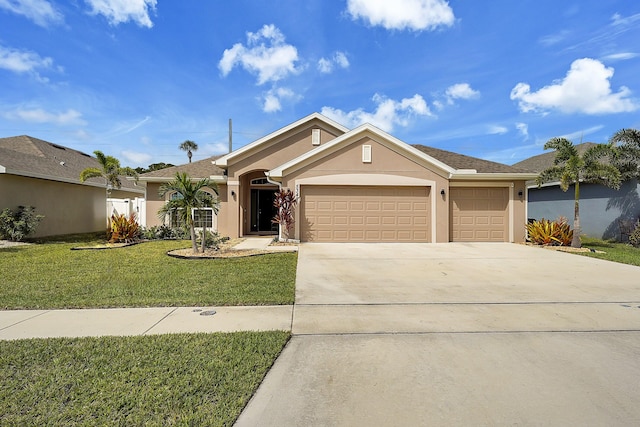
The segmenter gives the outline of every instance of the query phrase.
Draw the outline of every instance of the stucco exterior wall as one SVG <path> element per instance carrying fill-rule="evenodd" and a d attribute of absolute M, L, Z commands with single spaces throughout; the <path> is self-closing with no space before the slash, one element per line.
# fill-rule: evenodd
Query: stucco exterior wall
<path fill-rule="evenodd" d="M 304 126 L 296 129 L 277 138 L 266 147 L 262 147 L 262 149 L 245 157 L 238 161 L 229 165 L 228 170 L 228 175 L 230 180 L 239 179 L 243 174 L 256 170 L 270 170 L 299 156 L 317 147 L 312 144 L 312 129 L 320 129 L 320 139 L 321 145 L 331 140 L 340 135 L 340 132 L 332 128 L 328 127 L 323 123 L 319 121 L 312 121 Z"/>
<path fill-rule="evenodd" d="M 640 184 L 635 179 L 623 183 L 619 191 L 598 184 L 580 184 L 580 219 L 582 234 L 599 238 L 608 239 L 612 238 L 616 239 L 620 238 L 618 223 L 618 219 L 625 218 L 633 218 L 638 219 L 640 215 Z M 560 216 L 566 217 L 572 226 L 574 215 L 574 187 L 570 186 L 567 192 L 563 192 L 557 185 L 539 188 L 529 188 L 529 196 L 528 217 L 535 219 L 555 219 Z"/>
<path fill-rule="evenodd" d="M 40 237 L 56 235 L 105 231 L 107 225 L 106 212 L 106 194 L 104 188 L 75 184 L 71 184 L 33 178 L 4 174 L 0 174 L 0 210 L 7 208 L 15 209 L 19 206 L 34 206 L 37 213 L 45 216 L 33 237 Z"/>

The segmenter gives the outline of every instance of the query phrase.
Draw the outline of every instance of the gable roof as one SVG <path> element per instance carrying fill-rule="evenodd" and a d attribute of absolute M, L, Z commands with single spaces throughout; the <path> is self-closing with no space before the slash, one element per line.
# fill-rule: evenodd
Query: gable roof
<path fill-rule="evenodd" d="M 224 174 L 224 170 L 212 164 L 219 156 L 215 156 L 209 158 L 181 165 L 174 166 L 155 171 L 148 172 L 140 175 L 139 177 L 139 181 L 148 182 L 165 182 L 174 178 L 177 172 L 185 172 L 193 179 L 197 180 L 205 178 L 209 178 L 215 181 L 220 181 L 223 174 Z"/>
<path fill-rule="evenodd" d="M 87 168 L 101 167 L 97 159 L 85 153 L 63 146 L 25 135 L 10 137 L 0 139 L 0 173 L 24 176 L 82 185 L 87 185 L 105 188 L 105 181 L 99 178 L 92 178 L 82 183 L 79 178 L 81 171 Z M 122 190 L 144 194 L 144 189 L 135 186 L 133 182 L 122 179 Z"/>
<path fill-rule="evenodd" d="M 370 124 L 364 124 L 355 129 L 344 134 L 268 172 L 268 176 L 277 180 L 283 176 L 333 152 L 350 143 L 359 140 L 363 135 L 372 136 L 377 142 L 381 143 L 424 166 L 441 171 L 442 175 L 448 178 L 475 179 L 504 179 L 510 177 L 521 179 L 531 179 L 534 175 L 524 170 L 501 164 L 458 154 L 447 151 L 419 145 L 412 146 L 396 138 L 384 131 Z"/>
<path fill-rule="evenodd" d="M 350 130 L 325 116 L 318 113 L 313 113 L 297 121 L 279 129 L 251 143 L 220 157 L 215 160 L 214 164 L 221 167 L 227 167 L 229 160 L 251 153 L 259 147 L 270 142 L 279 136 L 284 134 L 289 131 L 314 120 L 318 120 L 344 133 L 348 132 Z"/>
<path fill-rule="evenodd" d="M 531 157 L 516 163 L 512 166 L 535 172 L 540 172 L 554 165 L 554 160 L 556 156 L 556 152 L 555 150 Z M 596 145 L 596 143 L 588 142 L 575 145 L 578 152 L 581 155 L 589 148 Z"/>

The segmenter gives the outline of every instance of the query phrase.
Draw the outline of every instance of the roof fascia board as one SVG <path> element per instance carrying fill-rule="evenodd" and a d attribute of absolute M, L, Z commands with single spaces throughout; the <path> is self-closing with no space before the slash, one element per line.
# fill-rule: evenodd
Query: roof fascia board
<path fill-rule="evenodd" d="M 351 142 L 355 142 L 364 136 L 369 135 L 377 142 L 401 154 L 404 152 L 410 154 L 409 158 L 417 161 L 424 166 L 429 165 L 434 166 L 448 173 L 453 173 L 454 169 L 434 158 L 420 151 L 387 133 L 367 123 L 360 126 L 326 143 L 288 162 L 269 171 L 268 176 L 276 179 L 280 178 L 285 174 L 301 168 L 324 156 L 331 154 Z"/>
<path fill-rule="evenodd" d="M 31 178 L 42 179 L 57 182 L 67 183 L 71 184 L 88 186 L 100 188 L 106 188 L 105 184 L 96 183 L 87 181 L 83 182 L 75 181 L 71 179 L 50 176 L 48 175 L 22 171 L 16 170 L 10 170 L 6 171 L 6 168 L 4 173 L 9 174 Z M 121 188 L 116 190 L 133 192 L 137 193 L 144 194 L 144 189 L 128 188 Z"/>
<path fill-rule="evenodd" d="M 468 173 L 466 170 L 465 173 L 459 173 L 455 172 L 450 175 L 451 180 L 520 180 L 528 180 L 535 179 L 539 174 L 527 173 Z"/>
<path fill-rule="evenodd" d="M 161 183 L 168 182 L 174 179 L 174 175 L 170 177 L 139 177 L 138 181 L 144 182 L 157 183 Z M 207 178 L 211 181 L 220 184 L 227 182 L 227 177 L 222 175 L 213 175 L 208 177 Z M 196 181 L 204 178 L 191 177 L 191 181 Z M 131 181 L 135 179 L 132 177 L 127 177 L 126 179 Z"/>
<path fill-rule="evenodd" d="M 318 113 L 313 113 L 299 120 L 269 134 L 224 156 L 212 161 L 212 164 L 221 167 L 227 167 L 230 160 L 253 150 L 257 147 L 306 123 L 316 119 L 321 121 L 346 133 L 350 130 L 349 129 L 325 116 Z"/>

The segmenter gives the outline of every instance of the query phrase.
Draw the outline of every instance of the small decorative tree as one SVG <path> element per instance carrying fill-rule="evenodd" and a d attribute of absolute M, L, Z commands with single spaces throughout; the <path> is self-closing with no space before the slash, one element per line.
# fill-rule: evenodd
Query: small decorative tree
<path fill-rule="evenodd" d="M 0 214 L 0 239 L 8 239 L 12 241 L 21 241 L 30 234 L 34 233 L 37 227 L 44 216 L 35 213 L 35 208 L 31 206 L 19 206 L 17 212 L 15 212 L 8 208 L 5 208 Z"/>
<path fill-rule="evenodd" d="M 542 171 L 536 180 L 539 188 L 544 182 L 559 181 L 561 190 L 566 192 L 570 185 L 574 185 L 574 227 L 571 247 L 581 248 L 580 233 L 580 216 L 579 211 L 580 183 L 593 183 L 602 184 L 615 189 L 619 189 L 621 180 L 620 170 L 602 159 L 614 154 L 613 143 L 605 144 L 597 144 L 589 148 L 581 155 L 573 143 L 565 138 L 553 138 L 545 143 L 544 150 L 552 149 L 556 152 L 553 166 Z"/>
<path fill-rule="evenodd" d="M 282 189 L 282 188 L 275 193 L 274 202 L 274 206 L 276 209 L 276 214 L 271 223 L 278 224 L 280 227 L 280 235 L 279 237 L 286 241 L 289 239 L 290 233 L 295 221 L 295 208 L 297 204 L 297 196 L 289 189 Z"/>
<path fill-rule="evenodd" d="M 173 181 L 164 184 L 160 187 L 159 194 L 162 199 L 169 193 L 175 193 L 177 196 L 165 204 L 158 212 L 159 217 L 163 219 L 173 211 L 177 212 L 182 224 L 189 228 L 192 244 L 193 253 L 197 253 L 197 248 L 193 210 L 207 207 L 213 209 L 214 214 L 217 213 L 219 206 L 219 200 L 211 196 L 204 188 L 208 187 L 218 195 L 217 187 L 207 178 L 194 182 L 185 172 L 177 172 Z"/>

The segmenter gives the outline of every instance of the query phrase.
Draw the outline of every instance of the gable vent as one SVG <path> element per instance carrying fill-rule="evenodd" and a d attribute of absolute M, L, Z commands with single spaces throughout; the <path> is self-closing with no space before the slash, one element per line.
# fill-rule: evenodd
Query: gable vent
<path fill-rule="evenodd" d="M 320 129 L 312 129 L 312 144 L 313 146 L 317 146 L 320 145 Z"/>
<path fill-rule="evenodd" d="M 370 145 L 363 145 L 362 148 L 362 162 L 365 163 L 371 163 L 372 161 L 372 146 Z"/>

